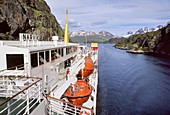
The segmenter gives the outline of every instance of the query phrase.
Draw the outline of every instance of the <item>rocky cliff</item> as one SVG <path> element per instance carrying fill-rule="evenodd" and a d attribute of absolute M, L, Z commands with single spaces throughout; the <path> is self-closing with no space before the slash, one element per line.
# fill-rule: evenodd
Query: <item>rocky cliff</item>
<path fill-rule="evenodd" d="M 123 40 L 123 41 L 120 42 L 115 45 L 116 48 L 120 48 L 128 50 L 128 52 L 135 53 L 152 53 L 168 55 L 170 56 L 170 24 L 167 25 L 167 26 L 158 30 L 159 31 L 144 33 L 146 34 L 141 34 L 133 35 L 128 38 Z"/>
<path fill-rule="evenodd" d="M 14 39 L 18 39 L 19 33 L 28 33 L 37 34 L 41 36 L 43 40 L 50 40 L 52 35 L 58 35 L 60 39 L 63 39 L 63 31 L 53 14 L 51 12 L 49 7 L 45 1 L 43 0 L 0 0 L 0 39 L 2 40 L 7 39 L 5 40 Z"/>
<path fill-rule="evenodd" d="M 170 57 L 170 24 L 168 24 L 167 27 L 166 27 L 162 29 L 160 34 L 157 39 L 158 39 L 157 44 L 156 42 L 154 49 L 153 47 L 153 51 L 154 53 L 163 54 L 168 54 Z"/>

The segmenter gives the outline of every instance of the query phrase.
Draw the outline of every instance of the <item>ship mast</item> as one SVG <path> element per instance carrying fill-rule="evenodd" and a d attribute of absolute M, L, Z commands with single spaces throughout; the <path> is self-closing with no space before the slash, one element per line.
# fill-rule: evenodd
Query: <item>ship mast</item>
<path fill-rule="evenodd" d="M 65 28 L 64 37 L 64 41 L 65 43 L 69 43 L 68 32 L 68 10 L 66 10 L 66 17 Z"/>

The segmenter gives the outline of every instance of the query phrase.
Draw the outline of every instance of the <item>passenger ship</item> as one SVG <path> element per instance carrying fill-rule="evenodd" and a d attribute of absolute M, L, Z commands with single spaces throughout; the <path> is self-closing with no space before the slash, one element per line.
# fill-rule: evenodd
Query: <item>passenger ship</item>
<path fill-rule="evenodd" d="M 34 35 L 22 33 L 19 34 L 19 41 L 0 41 L 0 95 L 0 114 L 3 115 L 69 115 L 95 115 L 96 113 L 97 88 L 98 82 L 98 71 L 97 67 L 98 61 L 98 43 L 92 43 L 91 47 L 83 46 L 76 44 L 68 42 L 68 11 L 66 15 L 65 37 L 63 42 L 58 42 L 58 36 L 53 36 L 52 39 L 54 41 L 41 41 L 39 35 Z M 66 72 L 69 68 L 68 79 L 66 79 Z"/>

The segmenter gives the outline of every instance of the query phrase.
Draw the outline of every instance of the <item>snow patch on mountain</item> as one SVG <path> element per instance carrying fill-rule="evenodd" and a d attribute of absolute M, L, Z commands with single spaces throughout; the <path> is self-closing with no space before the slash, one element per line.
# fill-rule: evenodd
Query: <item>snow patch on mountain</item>
<path fill-rule="evenodd" d="M 138 34 L 144 34 L 144 33 L 156 31 L 164 27 L 161 25 L 159 25 L 155 28 L 149 28 L 147 27 L 141 28 L 135 32 L 134 33 L 130 31 L 125 34 L 120 35 L 119 37 L 127 38 L 131 36 L 131 35 Z"/>
<path fill-rule="evenodd" d="M 98 36 L 111 37 L 111 38 L 115 36 L 114 35 L 106 31 L 104 31 L 104 30 L 98 33 L 96 33 L 91 31 L 79 30 L 81 31 L 74 32 L 70 32 L 69 35 L 70 37 L 81 36 L 79 37 L 90 36 Z"/>
<path fill-rule="evenodd" d="M 127 38 L 131 36 L 131 35 L 138 34 L 144 34 L 144 33 L 156 31 L 164 27 L 162 25 L 158 25 L 156 28 L 152 28 L 146 27 L 138 29 L 137 31 L 133 33 L 132 31 L 127 32 L 126 34 L 116 35 L 111 34 L 111 33 L 104 30 L 99 32 L 100 33 L 94 33 L 96 32 L 82 30 L 75 32 L 70 32 L 69 35 L 71 38 L 74 37 L 82 37 L 97 36 L 102 36 L 106 38 Z"/>

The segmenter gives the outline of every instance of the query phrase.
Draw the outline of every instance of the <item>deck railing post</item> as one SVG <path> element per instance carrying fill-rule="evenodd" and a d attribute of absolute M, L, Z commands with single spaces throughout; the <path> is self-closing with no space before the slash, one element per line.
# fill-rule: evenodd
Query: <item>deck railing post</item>
<path fill-rule="evenodd" d="M 27 101 L 27 105 L 26 110 L 28 115 L 29 115 L 29 87 L 26 91 L 27 98 L 26 96 Z"/>
<path fill-rule="evenodd" d="M 51 98 L 49 101 L 49 115 L 52 115 L 52 109 Z"/>
<path fill-rule="evenodd" d="M 10 101 L 7 102 L 8 114 L 10 115 Z"/>
<path fill-rule="evenodd" d="M 39 104 L 41 101 L 41 82 L 36 83 L 38 84 L 38 93 L 39 97 L 38 95 Z"/>
<path fill-rule="evenodd" d="M 77 109 L 76 111 L 76 106 L 74 106 L 75 114 L 76 115 Z"/>

